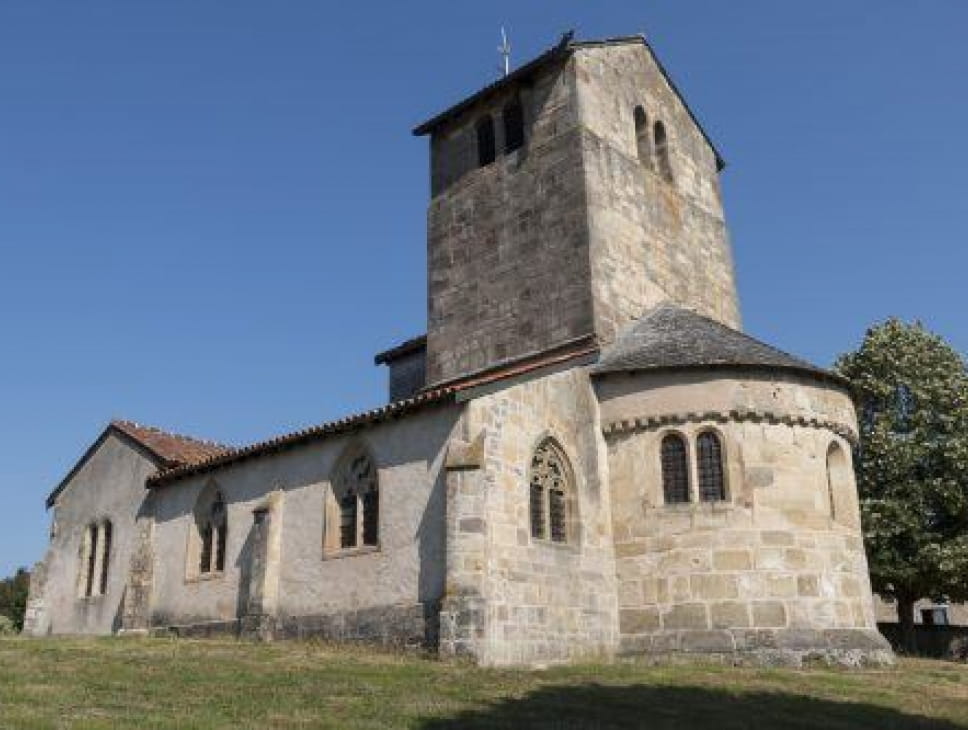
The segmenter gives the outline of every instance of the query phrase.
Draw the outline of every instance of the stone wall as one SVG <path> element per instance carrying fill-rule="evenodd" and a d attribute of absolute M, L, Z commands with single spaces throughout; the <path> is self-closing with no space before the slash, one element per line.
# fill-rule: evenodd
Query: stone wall
<path fill-rule="evenodd" d="M 738 329 L 740 322 L 731 251 L 721 198 L 716 156 L 676 92 L 670 87 L 648 49 L 640 43 L 577 50 L 575 56 L 583 164 L 588 211 L 589 240 L 596 332 L 604 343 L 612 340 L 617 330 L 663 301 L 672 300 Z M 650 129 L 660 119 L 668 133 L 672 182 L 665 180 L 653 155 L 653 166 L 643 165 L 638 156 L 633 115 L 636 105 L 645 109 Z"/>
<path fill-rule="evenodd" d="M 31 586 L 31 615 L 28 632 L 34 635 L 57 634 L 107 634 L 120 630 L 125 607 L 129 566 L 138 540 L 135 525 L 145 494 L 144 481 L 157 467 L 142 451 L 111 433 L 100 445 L 59 495 L 52 510 L 52 538 L 43 562 L 36 568 L 37 584 Z M 93 596 L 84 596 L 81 588 L 82 550 L 85 530 L 91 523 L 102 523 L 111 520 L 112 534 L 109 558 L 107 590 L 102 594 L 96 589 Z M 99 578 L 100 568 L 98 564 L 95 579 Z"/>
<path fill-rule="evenodd" d="M 436 641 L 436 611 L 444 589 L 444 483 L 441 464 L 446 444 L 459 419 L 460 407 L 438 406 L 409 415 L 406 419 L 374 425 L 357 433 L 319 441 L 162 487 L 154 493 L 154 573 L 151 626 L 174 627 L 180 632 L 212 626 L 247 629 L 245 619 L 259 619 L 248 627 L 258 635 L 305 636 L 310 634 L 412 644 L 418 615 L 425 641 Z M 379 470 L 379 546 L 324 553 L 324 503 L 337 465 L 348 448 L 364 448 Z M 201 491 L 214 482 L 227 502 L 228 528 L 225 569 L 220 573 L 190 577 L 188 543 L 194 526 L 193 509 Z"/>
<path fill-rule="evenodd" d="M 609 377 L 599 383 L 603 426 L 607 435 L 620 612 L 621 652 L 630 653 L 698 652 L 747 655 L 762 660 L 796 663 L 811 655 L 848 663 L 889 660 L 889 649 L 876 630 L 853 476 L 828 482 L 827 453 L 833 443 L 849 457 L 851 445 L 843 439 L 856 429 L 850 398 L 841 390 L 794 376 L 767 379 L 760 375 L 706 373 Z M 696 494 L 695 436 L 704 430 L 715 430 L 724 445 L 727 499 L 723 502 L 699 503 Z M 671 431 L 684 436 L 689 446 L 692 496 L 689 504 L 666 504 L 663 497 L 660 452 L 661 439 Z"/>
<path fill-rule="evenodd" d="M 581 152 L 574 87 L 574 68 L 572 64 L 548 68 L 529 85 L 519 90 L 525 113 L 525 145 L 504 155 L 500 110 L 515 89 L 483 103 L 434 133 L 431 143 L 433 192 L 428 215 L 428 321 L 427 380 L 432 384 L 544 349 L 590 333 L 593 329 Z M 477 167 L 475 123 L 486 112 L 494 117 L 497 133 L 498 159 L 485 167 Z"/>
<path fill-rule="evenodd" d="M 595 397 L 584 368 L 575 368 L 477 397 L 469 404 L 465 437 L 478 445 L 476 460 L 451 457 L 448 508 L 448 590 L 442 620 L 442 653 L 468 653 L 484 664 L 520 664 L 612 655 L 616 640 L 616 596 L 604 443 L 600 433 Z M 531 538 L 529 518 L 529 471 L 535 447 L 549 435 L 564 449 L 574 475 L 575 497 L 567 544 Z"/>
<path fill-rule="evenodd" d="M 422 348 L 395 358 L 387 363 L 389 371 L 389 402 L 393 402 L 411 397 L 426 385 L 426 349 Z"/>

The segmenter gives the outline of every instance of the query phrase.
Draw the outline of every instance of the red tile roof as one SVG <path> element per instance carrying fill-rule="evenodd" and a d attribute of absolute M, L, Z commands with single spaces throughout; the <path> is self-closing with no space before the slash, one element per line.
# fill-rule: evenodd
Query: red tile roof
<path fill-rule="evenodd" d="M 157 428 L 123 420 L 113 420 L 110 425 L 138 442 L 165 462 L 165 468 L 177 465 L 204 460 L 229 451 L 232 447 L 183 435 L 167 432 Z"/>
<path fill-rule="evenodd" d="M 224 466 L 276 452 L 324 438 L 402 416 L 430 405 L 456 402 L 463 391 L 525 375 L 532 372 L 596 354 L 599 346 L 593 336 L 586 336 L 553 349 L 516 360 L 465 377 L 457 381 L 429 389 L 407 399 L 394 402 L 385 406 L 239 448 L 229 450 L 195 462 L 178 465 L 160 471 L 146 479 L 148 489 L 160 487 L 188 476 L 215 470 Z"/>
<path fill-rule="evenodd" d="M 216 455 L 230 451 L 232 447 L 164 431 L 160 429 L 124 420 L 112 420 L 98 438 L 85 452 L 70 471 L 47 497 L 46 504 L 48 509 L 53 505 L 57 498 L 73 478 L 107 439 L 111 435 L 119 436 L 124 440 L 132 442 L 146 451 L 150 459 L 155 462 L 159 470 L 167 470 L 183 464 L 210 458 Z"/>

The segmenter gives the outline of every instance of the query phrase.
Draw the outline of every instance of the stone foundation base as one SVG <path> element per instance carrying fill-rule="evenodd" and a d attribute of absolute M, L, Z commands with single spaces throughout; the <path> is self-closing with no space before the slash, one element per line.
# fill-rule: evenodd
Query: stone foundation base
<path fill-rule="evenodd" d="M 197 622 L 181 624 L 155 625 L 150 632 L 152 636 L 169 636 L 195 638 L 235 637 L 258 640 L 321 638 L 334 641 L 362 642 L 388 646 L 436 650 L 439 638 L 439 604 L 434 601 L 426 604 L 393 605 L 320 615 L 275 617 L 262 615 L 227 621 Z"/>
<path fill-rule="evenodd" d="M 691 656 L 699 656 L 733 664 L 800 667 L 814 662 L 845 667 L 880 666 L 894 664 L 894 655 L 887 640 L 876 630 L 860 629 L 737 629 L 733 630 L 706 630 L 667 632 L 635 637 L 622 637 L 620 645 L 619 657 L 642 657 L 664 661 Z"/>

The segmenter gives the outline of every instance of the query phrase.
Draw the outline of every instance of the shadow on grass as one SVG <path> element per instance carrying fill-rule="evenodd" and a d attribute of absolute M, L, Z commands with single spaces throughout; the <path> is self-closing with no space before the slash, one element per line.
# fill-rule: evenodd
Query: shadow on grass
<path fill-rule="evenodd" d="M 502 701 L 481 709 L 465 711 L 450 718 L 426 720 L 419 727 L 423 730 L 448 730 L 482 728 L 546 728 L 558 730 L 588 730 L 602 728 L 628 728 L 689 730 L 696 728 L 715 730 L 738 730 L 752 728 L 847 730 L 956 730 L 965 726 L 870 705 L 824 700 L 782 693 L 764 692 L 734 694 L 726 691 L 706 688 L 659 687 L 643 685 L 613 686 L 593 684 L 581 686 L 546 687 L 530 693 L 521 698 Z"/>

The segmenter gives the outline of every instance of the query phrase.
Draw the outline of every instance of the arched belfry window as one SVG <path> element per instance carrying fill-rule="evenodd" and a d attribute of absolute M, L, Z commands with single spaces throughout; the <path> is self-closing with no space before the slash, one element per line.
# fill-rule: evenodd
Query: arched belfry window
<path fill-rule="evenodd" d="M 686 503 L 690 502 L 687 451 L 685 439 L 680 434 L 667 434 L 661 442 L 661 465 L 664 499 L 666 504 Z"/>
<path fill-rule="evenodd" d="M 697 437 L 697 465 L 699 500 L 706 502 L 722 501 L 726 499 L 725 479 L 722 443 L 718 435 L 711 431 L 705 431 Z"/>
<path fill-rule="evenodd" d="M 532 538 L 560 543 L 569 542 L 569 527 L 572 517 L 574 494 L 573 475 L 566 456 L 562 448 L 552 438 L 546 438 L 536 448 L 531 461 L 529 477 L 529 510 L 531 533 Z"/>
<path fill-rule="evenodd" d="M 331 489 L 327 502 L 325 520 L 324 548 L 328 551 L 335 551 L 379 545 L 379 495 L 378 472 L 370 456 L 363 450 L 354 448 L 342 458 L 331 482 Z"/>
<path fill-rule="evenodd" d="M 658 170 L 662 177 L 668 182 L 672 182 L 673 176 L 670 155 L 669 143 L 666 128 L 663 122 L 657 120 L 654 125 L 654 137 L 655 153 L 658 165 Z"/>
<path fill-rule="evenodd" d="M 496 158 L 496 152 L 495 131 L 493 119 L 489 114 L 479 119 L 476 125 L 477 146 L 478 152 L 478 164 L 482 167 L 494 162 Z"/>
<path fill-rule="evenodd" d="M 503 109 L 502 114 L 504 133 L 504 149 L 507 154 L 523 146 L 525 137 L 524 126 L 524 112 L 520 100 L 516 97 L 506 103 Z"/>
<path fill-rule="evenodd" d="M 652 169 L 653 165 L 652 156 L 652 147 L 651 132 L 647 115 L 642 106 L 635 106 L 633 116 L 638 158 L 641 165 L 647 169 Z"/>

